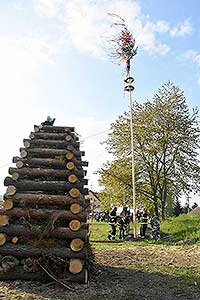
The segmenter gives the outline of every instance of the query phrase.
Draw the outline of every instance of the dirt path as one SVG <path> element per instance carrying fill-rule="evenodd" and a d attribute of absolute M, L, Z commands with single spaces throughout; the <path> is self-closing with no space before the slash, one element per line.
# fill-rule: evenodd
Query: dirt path
<path fill-rule="evenodd" d="M 132 246 L 127 248 L 109 248 L 96 250 L 96 264 L 94 268 L 95 275 L 92 279 L 89 288 L 85 286 L 74 286 L 75 292 L 63 291 L 54 285 L 50 286 L 27 282 L 0 282 L 0 300 L 19 300 L 23 299 L 28 300 L 72 300 L 101 300 L 105 299 L 110 300 L 161 300 L 174 300 L 178 299 L 185 300 L 200 300 L 200 246 L 179 247 L 175 246 Z"/>

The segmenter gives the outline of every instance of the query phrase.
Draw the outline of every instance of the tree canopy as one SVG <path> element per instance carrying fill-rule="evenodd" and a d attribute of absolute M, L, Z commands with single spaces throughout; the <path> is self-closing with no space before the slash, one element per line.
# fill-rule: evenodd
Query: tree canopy
<path fill-rule="evenodd" d="M 198 192 L 200 189 L 200 172 L 198 154 L 200 138 L 200 131 L 198 123 L 198 109 L 193 109 L 191 113 L 182 90 L 169 81 L 161 87 L 151 101 L 147 101 L 141 104 L 136 102 L 133 107 L 134 141 L 135 172 L 137 203 L 143 204 L 150 209 L 154 208 L 154 212 L 157 216 L 160 212 L 163 219 L 165 216 L 166 208 L 170 201 L 180 198 L 183 193 Z M 104 188 L 104 203 L 107 196 L 107 203 L 111 198 L 113 203 L 117 203 L 131 202 L 131 192 L 132 187 L 131 178 L 131 154 L 130 131 L 130 113 L 123 113 L 111 126 L 111 132 L 106 142 L 107 150 L 114 155 L 114 161 L 107 163 L 99 170 L 100 178 L 100 182 Z"/>

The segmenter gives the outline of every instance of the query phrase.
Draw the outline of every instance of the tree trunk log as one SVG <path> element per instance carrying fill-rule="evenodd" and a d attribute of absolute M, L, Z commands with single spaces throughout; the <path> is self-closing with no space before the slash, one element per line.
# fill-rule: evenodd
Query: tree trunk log
<path fill-rule="evenodd" d="M 31 132 L 30 137 L 32 139 L 36 139 L 53 140 L 61 140 L 70 142 L 72 141 L 76 141 L 79 139 L 73 133 L 67 134 L 69 133 L 54 133 L 38 132 Z"/>
<path fill-rule="evenodd" d="M 79 203 L 84 206 L 85 202 L 84 196 L 81 195 L 79 198 L 74 199 L 70 196 L 64 195 L 58 195 L 38 194 L 31 194 L 16 193 L 14 196 L 7 198 L 10 199 L 15 203 L 18 203 L 22 205 L 31 204 L 39 204 L 58 205 L 67 205 L 75 203 Z"/>
<path fill-rule="evenodd" d="M 41 146 L 44 148 L 45 147 L 50 147 L 56 149 L 69 149 L 66 147 L 72 146 L 77 149 L 79 149 L 80 145 L 80 142 L 75 142 L 73 141 L 69 142 L 61 140 L 51 140 L 35 139 L 31 140 L 29 139 L 25 139 L 23 140 L 25 148 L 37 148 Z"/>
<path fill-rule="evenodd" d="M 7 238 L 6 234 L 1 232 L 0 235 L 0 246 L 6 243 Z M 72 247 L 71 249 L 73 250 Z M 2 229 L 1 227 L 0 229 Z"/>
<path fill-rule="evenodd" d="M 12 177 L 13 180 L 19 180 L 17 179 L 27 178 L 31 179 L 43 177 L 49 177 L 53 180 L 56 178 L 62 179 L 66 179 L 67 178 L 72 174 L 76 175 L 80 180 L 83 179 L 84 175 L 85 175 L 85 171 L 83 170 L 74 169 L 73 171 L 67 170 L 54 169 L 34 168 L 23 168 L 17 169 L 19 168 L 14 168 L 10 167 L 8 171 L 10 175 L 11 175 L 15 174 L 14 178 Z"/>
<path fill-rule="evenodd" d="M 83 269 L 83 262 L 79 259 L 75 258 L 71 258 L 73 259 L 70 259 L 69 267 L 69 271 L 73 274 L 77 274 L 81 272 Z"/>
<path fill-rule="evenodd" d="M 79 238 L 76 238 L 72 240 L 70 244 L 70 248 L 74 251 L 76 252 L 81 251 L 84 247 L 84 242 L 83 240 Z"/>
<path fill-rule="evenodd" d="M 11 199 L 7 199 L 3 201 L 2 205 L 4 209 L 8 210 L 12 208 L 13 208 L 13 201 Z"/>
<path fill-rule="evenodd" d="M 76 151 L 64 149 L 59 149 L 41 148 L 24 148 L 22 147 L 20 148 L 21 158 L 27 158 L 25 157 L 34 158 L 36 157 L 41 158 L 54 158 L 57 156 L 61 156 L 64 158 L 70 159 L 70 160 L 74 157 L 72 156 L 81 157 L 82 155 L 82 151 L 80 151 L 76 150 Z M 71 153 L 71 158 L 67 158 L 70 157 L 65 155 L 69 155 L 70 152 Z"/>
<path fill-rule="evenodd" d="M 24 217 L 28 218 L 32 217 L 37 219 L 38 218 L 49 218 L 53 220 L 54 217 L 58 219 L 71 220 L 78 220 L 84 222 L 88 221 L 87 220 L 87 212 L 85 212 L 85 211 L 78 214 L 74 214 L 69 211 L 65 210 L 56 210 L 42 209 L 22 208 L 14 208 L 10 210 L 8 210 L 8 211 L 4 209 L 0 209 L 0 216 L 17 217 Z"/>
<path fill-rule="evenodd" d="M 16 192 L 17 189 L 16 188 L 14 185 L 11 185 L 7 187 L 5 195 L 8 196 L 13 196 Z"/>
<path fill-rule="evenodd" d="M 0 280 L 23 280 L 32 281 L 45 282 L 52 281 L 47 275 L 44 271 L 30 272 L 25 272 L 23 268 L 24 267 L 18 266 L 17 268 L 6 273 L 0 273 Z M 80 283 L 87 283 L 88 281 L 88 272 L 87 270 L 83 270 L 83 271 L 77 274 L 73 274 L 68 272 L 65 272 L 65 276 L 66 277 L 62 278 L 65 282 L 68 281 Z"/>
<path fill-rule="evenodd" d="M 41 131 L 44 132 L 42 131 L 47 132 L 54 132 L 63 133 L 74 132 L 75 128 L 73 127 L 68 127 L 56 126 L 52 126 L 46 125 L 42 126 L 42 128 L 39 127 L 41 126 L 35 125 L 34 126 L 34 131 L 37 132 Z"/>
<path fill-rule="evenodd" d="M 57 247 L 47 248 L 41 247 L 36 247 L 32 245 L 23 245 L 7 243 L 0 247 L 0 255 L 9 255 L 19 257 L 39 257 L 44 255 L 45 256 L 50 256 L 54 255 L 63 258 L 80 258 L 84 259 L 86 257 L 87 253 L 87 249 L 85 248 L 78 252 L 74 252 L 69 248 L 63 247 L 55 248 Z"/>
<path fill-rule="evenodd" d="M 0 215 L 0 227 L 3 226 L 5 226 L 9 224 L 8 217 L 5 215 Z"/>
<path fill-rule="evenodd" d="M 42 166 L 51 168 L 62 169 L 66 169 L 67 160 L 66 158 L 64 159 L 58 160 L 60 159 L 44 158 L 37 158 L 25 159 L 18 157 L 13 157 L 13 163 L 17 163 L 17 167 L 20 168 L 28 166 L 31 167 L 42 167 Z M 78 169 L 82 169 L 83 166 L 86 167 L 88 166 L 88 162 L 75 159 L 71 160 Z M 21 162 L 19 166 L 18 162 Z"/>
<path fill-rule="evenodd" d="M 40 227 L 35 225 L 30 227 L 30 229 L 22 225 L 11 225 L 7 227 L 0 227 L 0 234 L 2 234 L 14 237 L 15 236 L 23 236 L 35 238 L 37 237 L 39 238 L 42 236 L 44 229 L 40 228 Z M 48 232 L 48 236 L 50 237 L 62 239 L 75 239 L 87 240 L 88 232 L 86 229 L 82 229 L 82 228 L 78 231 L 73 231 L 68 228 L 64 228 L 60 227 L 59 228 L 55 228 L 51 231 Z"/>
<path fill-rule="evenodd" d="M 74 183 L 70 183 L 63 181 L 40 181 L 24 180 L 24 179 L 17 181 L 14 180 L 10 177 L 6 177 L 4 181 L 4 185 L 7 186 L 15 186 L 18 192 L 19 191 L 58 191 L 69 192 L 72 188 L 76 188 L 82 193 L 84 193 L 83 184 L 83 183 L 79 182 Z M 84 180 L 83 180 L 84 183 L 88 182 Z"/>

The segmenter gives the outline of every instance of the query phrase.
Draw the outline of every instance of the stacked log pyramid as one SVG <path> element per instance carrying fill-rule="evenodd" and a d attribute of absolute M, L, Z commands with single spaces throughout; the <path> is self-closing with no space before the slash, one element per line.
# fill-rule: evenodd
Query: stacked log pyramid
<path fill-rule="evenodd" d="M 25 280 L 36 280 L 47 279 L 48 275 L 52 275 L 56 278 L 77 282 L 86 283 L 88 279 L 89 257 L 88 229 L 87 218 L 87 204 L 85 198 L 88 191 L 84 186 L 88 184 L 84 176 L 87 172 L 82 168 L 89 163 L 81 160 L 84 152 L 80 151 L 80 144 L 73 127 L 47 126 L 35 126 L 29 138 L 24 140 L 24 147 L 20 149 L 20 157 L 14 157 L 12 162 L 16 163 L 16 168 L 9 168 L 10 177 L 5 177 L 4 184 L 7 188 L 4 198 L 3 207 L 0 211 L 0 280 L 20 279 Z"/>

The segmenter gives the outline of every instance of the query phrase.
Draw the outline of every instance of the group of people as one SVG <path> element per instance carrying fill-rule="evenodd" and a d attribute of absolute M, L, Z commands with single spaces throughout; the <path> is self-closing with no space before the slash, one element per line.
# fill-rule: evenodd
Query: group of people
<path fill-rule="evenodd" d="M 129 236 L 130 229 L 130 225 L 133 220 L 133 216 L 127 208 L 123 209 L 119 216 L 118 214 L 117 216 L 117 207 L 115 207 L 110 211 L 109 216 L 109 224 L 111 228 L 108 234 L 108 239 L 110 240 L 114 240 L 116 236 L 117 232 L 117 228 L 119 229 L 118 232 L 118 237 L 120 240 L 124 240 L 125 238 Z M 137 210 L 136 213 L 136 219 L 140 225 L 139 235 L 141 238 L 145 238 L 148 225 L 149 223 L 151 226 L 151 232 L 150 237 L 151 239 L 160 240 L 160 225 L 159 218 L 156 216 L 149 218 L 146 209 L 143 208 L 142 210 Z"/>
<path fill-rule="evenodd" d="M 130 228 L 130 224 L 132 220 L 132 215 L 131 217 L 130 211 L 125 208 L 118 217 L 117 214 L 117 207 L 115 207 L 110 211 L 109 216 L 109 225 L 111 226 L 111 230 L 109 231 L 108 238 L 110 240 L 114 240 L 116 236 L 117 230 L 118 227 L 119 231 L 118 236 L 120 240 L 124 240 L 126 235 L 127 237 L 129 234 Z"/>

